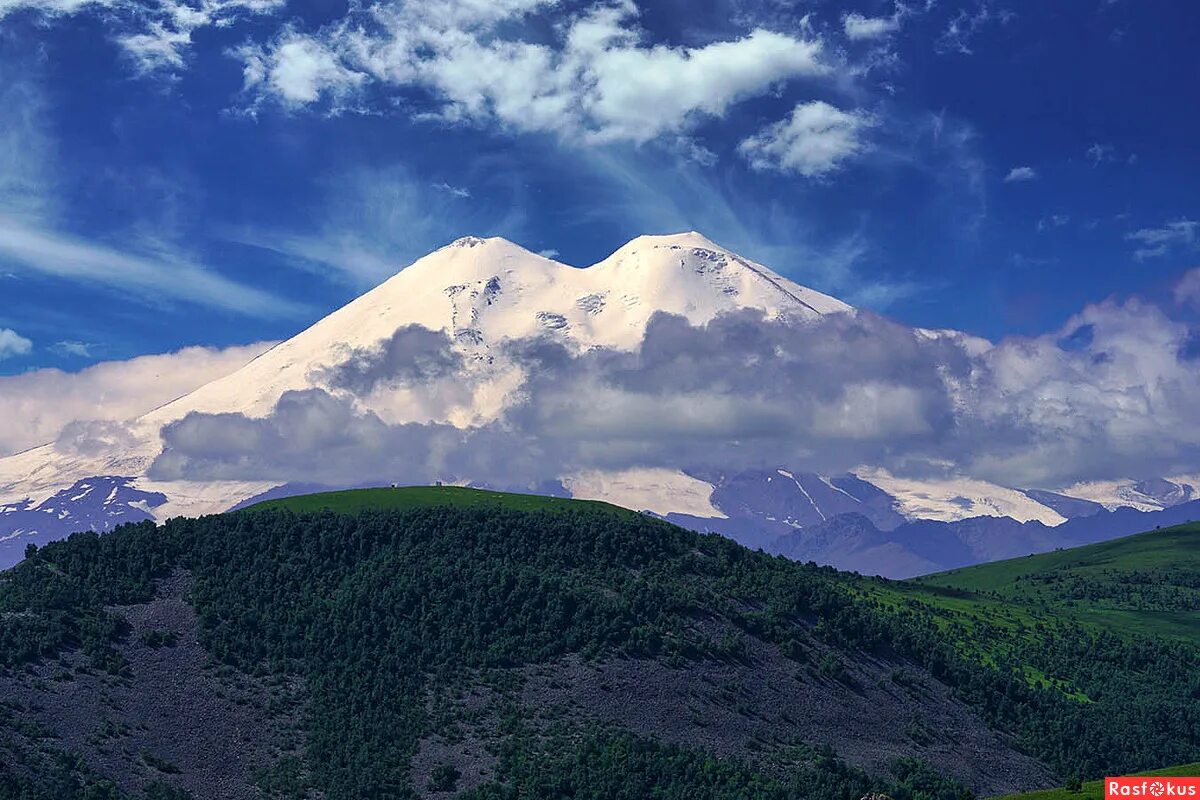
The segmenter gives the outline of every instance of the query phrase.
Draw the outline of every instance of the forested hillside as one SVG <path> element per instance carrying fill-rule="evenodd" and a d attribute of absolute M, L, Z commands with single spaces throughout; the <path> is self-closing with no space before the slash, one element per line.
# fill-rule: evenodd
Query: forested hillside
<path fill-rule="evenodd" d="M 0 580 L 0 797 L 369 797 L 822 798 L 851 800 L 881 790 L 900 800 L 948 800 L 1060 785 L 1064 781 L 1200 759 L 1200 653 L 1190 641 L 1117 632 L 966 590 L 890 583 L 772 557 L 648 518 L 572 502 L 544 510 L 424 501 L 402 510 L 297 513 L 268 507 L 208 518 L 126 526 L 107 536 L 83 535 L 42 548 Z"/>

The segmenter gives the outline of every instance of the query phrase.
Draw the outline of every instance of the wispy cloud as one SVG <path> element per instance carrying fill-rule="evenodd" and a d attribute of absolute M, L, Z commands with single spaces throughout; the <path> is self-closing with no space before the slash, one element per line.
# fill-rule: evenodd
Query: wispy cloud
<path fill-rule="evenodd" d="M 467 199 L 472 196 L 471 191 L 466 188 L 453 186 L 443 181 L 439 183 L 434 184 L 434 188 L 446 193 L 454 197 L 462 199 Z"/>
<path fill-rule="evenodd" d="M 196 2 L 181 0 L 149 0 L 145 3 L 134 0 L 0 0 L 0 20 L 18 11 L 29 11 L 51 18 L 101 10 L 116 28 L 114 37 L 136 70 L 142 73 L 173 73 L 183 68 L 196 31 L 212 27 L 225 28 L 243 17 L 273 13 L 285 7 L 285 0 L 203 0 Z"/>
<path fill-rule="evenodd" d="M 1110 144 L 1094 143 L 1086 150 L 1086 156 L 1093 164 L 1093 166 L 1099 166 L 1101 163 L 1112 162 L 1116 160 L 1116 151 L 1114 146 Z"/>
<path fill-rule="evenodd" d="M 900 29 L 901 25 L 902 14 L 899 8 L 895 14 L 883 17 L 867 17 L 857 12 L 852 12 L 844 15 L 842 19 L 844 33 L 851 41 L 872 40 L 886 38 Z"/>
<path fill-rule="evenodd" d="M 1173 248 L 1195 249 L 1200 242 L 1200 223 L 1187 219 L 1179 219 L 1155 228 L 1143 228 L 1126 235 L 1126 239 L 1140 244 L 1133 255 L 1138 261 L 1165 255 Z"/>
<path fill-rule="evenodd" d="M 1177 302 L 1181 304 L 1190 304 L 1200 309 L 1200 266 L 1186 272 L 1176 285 L 1174 289 L 1174 295 Z"/>
<path fill-rule="evenodd" d="M 95 345 L 85 342 L 70 340 L 64 340 L 53 343 L 49 348 L 52 352 L 63 357 L 68 357 L 91 358 L 95 349 Z"/>
<path fill-rule="evenodd" d="M 1028 166 L 1018 166 L 1011 169 L 1004 179 L 1006 183 L 1033 181 L 1039 177 L 1035 169 Z"/>
<path fill-rule="evenodd" d="M 1037 231 L 1042 232 L 1063 227 L 1070 222 L 1070 216 L 1066 214 L 1052 214 L 1047 216 L 1040 218 L 1036 224 Z"/>
<path fill-rule="evenodd" d="M 770 266 L 788 278 L 856 304 L 880 310 L 921 289 L 913 282 L 866 270 L 865 263 L 875 250 L 862 227 L 838 236 L 829 236 L 804 218 L 775 202 L 767 201 L 715 180 L 710 172 L 688 162 L 672 165 L 657 164 L 644 153 L 599 151 L 589 154 L 587 177 L 598 187 L 590 221 L 604 219 L 633 234 L 650 232 L 663 233 L 696 230 L 740 254 Z"/>
<path fill-rule="evenodd" d="M 256 317 L 295 317 L 307 311 L 291 302 L 231 280 L 178 252 L 169 242 L 145 240 L 140 242 L 103 243 L 70 234 L 62 223 L 59 198 L 63 191 L 53 170 L 55 142 L 46 123 L 41 92 L 28 76 L 0 87 L 0 268 L 17 276 L 31 272 L 69 280 L 85 282 L 123 292 L 147 303 L 182 302 L 213 306 Z"/>
<path fill-rule="evenodd" d="M 982 30 L 993 24 L 1008 24 L 1016 15 L 1008 9 L 997 8 L 986 0 L 978 0 L 973 8 L 963 8 L 953 16 L 935 43 L 935 49 L 941 53 L 957 53 L 963 55 L 972 55 L 974 51 L 974 40 Z"/>
<path fill-rule="evenodd" d="M 293 226 L 267 229 L 250 225 L 226 228 L 217 232 L 222 238 L 283 255 L 294 265 L 357 289 L 370 288 L 435 249 L 465 235 L 500 235 L 519 239 L 525 222 L 524 206 L 516 196 L 503 203 L 461 202 L 472 195 L 467 189 L 421 179 L 403 164 L 373 169 L 356 169 L 329 175 L 320 181 L 316 201 L 299 211 Z M 504 177 L 489 172 L 489 195 L 505 191 Z"/>
<path fill-rule="evenodd" d="M 82 281 L 128 291 L 146 301 L 161 303 L 165 301 L 194 303 L 223 308 L 250 316 L 265 317 L 293 317 L 302 315 L 307 311 L 302 306 L 232 281 L 180 257 L 164 254 L 144 256 L 97 244 L 54 231 L 0 216 L 0 260 L 14 267 L 66 279 Z"/>

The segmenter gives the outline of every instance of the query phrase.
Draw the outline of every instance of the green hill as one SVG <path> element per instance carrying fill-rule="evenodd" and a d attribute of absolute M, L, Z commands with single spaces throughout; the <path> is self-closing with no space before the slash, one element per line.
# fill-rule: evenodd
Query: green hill
<path fill-rule="evenodd" d="M 492 491 L 454 486 L 417 486 L 409 487 L 364 489 L 311 494 L 266 501 L 248 507 L 243 511 L 285 510 L 300 513 L 328 510 L 339 513 L 356 514 L 365 510 L 404 510 L 435 507 L 471 508 L 499 508 L 518 511 L 564 511 L 588 507 L 617 515 L 637 515 L 631 511 L 607 503 Z"/>
<path fill-rule="evenodd" d="M 227 515 L 125 526 L 108 535 L 81 534 L 41 549 L 0 580 L 0 798 L 376 798 L 645 798 L 849 800 L 882 791 L 899 800 L 957 800 L 1062 784 L 1064 776 L 1098 777 L 1200 759 L 1200 649 L 1183 639 L 1115 632 L 1059 614 L 1046 604 L 934 584 L 896 583 L 788 561 L 610 506 L 440 487 L 341 493 L 280 501 Z"/>
<path fill-rule="evenodd" d="M 915 583 L 922 586 L 965 591 L 1094 624 L 1119 632 L 1151 633 L 1184 637 L 1200 643 L 1200 524 L 1188 524 L 1081 547 L 958 569 L 917 579 Z"/>

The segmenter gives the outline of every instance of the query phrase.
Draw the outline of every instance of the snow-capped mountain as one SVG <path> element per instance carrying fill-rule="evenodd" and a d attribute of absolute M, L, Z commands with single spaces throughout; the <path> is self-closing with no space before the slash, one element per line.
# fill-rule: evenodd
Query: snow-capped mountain
<path fill-rule="evenodd" d="M 285 391 L 320 387 L 338 391 L 320 377 L 355 352 L 376 347 L 403 326 L 417 325 L 452 336 L 479 388 L 458 403 L 422 403 L 419 398 L 388 395 L 364 399 L 366 405 L 390 423 L 440 421 L 463 425 L 495 417 L 523 376 L 493 352 L 499 342 L 545 333 L 579 351 L 592 347 L 632 348 L 638 344 L 650 318 L 661 311 L 680 315 L 699 325 L 723 312 L 744 308 L 758 309 L 770 317 L 801 321 L 855 310 L 836 299 L 788 281 L 767 268 L 734 255 L 694 232 L 675 236 L 638 237 L 595 266 L 580 269 L 552 261 L 502 239 L 464 238 L 421 259 L 379 286 L 230 374 L 134 420 L 110 446 L 69 451 L 52 443 L 0 460 L 0 502 L 40 502 L 70 484 L 98 475 L 132 476 L 143 490 L 163 493 L 169 498 L 158 510 L 159 517 L 215 513 L 271 488 L 269 483 L 241 482 L 192 483 L 172 482 L 169 486 L 144 478 L 161 445 L 158 434 L 162 426 L 194 412 L 266 415 Z"/>
<path fill-rule="evenodd" d="M 379 347 L 399 330 L 411 325 L 446 334 L 458 359 L 457 389 L 373 387 L 353 395 L 355 405 L 389 423 L 440 423 L 463 427 L 495 421 L 519 394 L 528 374 L 505 353 L 504 343 L 542 336 L 577 354 L 600 348 L 627 352 L 638 348 L 653 316 L 664 311 L 701 326 L 724 313 L 749 308 L 789 325 L 803 325 L 833 315 L 857 315 L 854 307 L 788 280 L 695 234 L 638 237 L 595 266 L 580 269 L 555 262 L 502 239 L 464 238 L 412 264 L 381 285 L 227 375 L 123 425 L 84 426 L 74 440 L 60 441 L 0 459 L 0 535 L 9 554 L 23 548 L 23 541 L 43 541 L 81 529 L 103 530 L 119 522 L 221 512 L 263 493 L 284 491 L 277 482 L 246 480 L 153 480 L 147 473 L 164 446 L 159 431 L 193 413 L 266 417 L 286 392 L 317 389 L 339 396 L 347 393 L 332 377 L 347 360 Z M 1145 511 L 1166 508 L 1196 498 L 1195 483 L 1185 479 L 1082 486 L 1064 492 L 1024 491 L 970 479 L 911 480 L 869 466 L 850 474 L 822 476 L 780 465 L 775 469 L 696 474 L 670 469 L 590 470 L 560 477 L 553 490 L 583 498 L 604 499 L 704 529 L 719 530 L 753 544 L 764 544 L 788 533 L 855 513 L 883 532 L 916 520 L 954 521 L 985 516 L 1055 527 L 1070 518 L 1126 505 Z M 921 331 L 922 337 L 970 339 L 954 332 Z M 0 554 L 0 567 L 13 560 Z"/>

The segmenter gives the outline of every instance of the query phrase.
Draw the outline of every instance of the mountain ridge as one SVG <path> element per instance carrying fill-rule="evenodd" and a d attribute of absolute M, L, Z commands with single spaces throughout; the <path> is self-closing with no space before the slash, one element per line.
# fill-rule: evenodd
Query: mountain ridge
<path fill-rule="evenodd" d="M 287 484 L 276 480 L 226 479 L 201 481 L 153 477 L 150 469 L 163 451 L 162 428 L 190 415 L 240 415 L 251 420 L 268 417 L 285 393 L 315 390 L 347 401 L 355 412 L 374 415 L 387 425 L 434 424 L 464 429 L 497 421 L 520 398 L 531 373 L 505 350 L 512 341 L 545 341 L 577 355 L 604 348 L 620 354 L 637 348 L 656 314 L 673 314 L 701 327 L 726 314 L 745 310 L 795 326 L 861 312 L 740 256 L 694 232 L 634 238 L 591 267 L 576 267 L 554 261 L 502 238 L 464 237 L 414 262 L 374 288 L 228 374 L 124 423 L 83 423 L 77 435 L 0 459 L 0 538 L 28 535 L 29 509 L 45 505 L 38 541 L 83 527 L 106 529 L 93 510 L 63 505 L 61 493 L 92 479 L 121 479 L 129 489 L 157 498 L 152 508 L 114 502 L 114 518 L 165 518 L 220 512 Z M 911 480 L 865 464 L 848 475 L 816 475 L 782 464 L 774 469 L 713 473 L 701 481 L 686 469 L 653 467 L 549 476 L 539 485 L 585 498 L 618 501 L 705 529 L 736 529 L 741 539 L 766 547 L 785 530 L 822 524 L 842 513 L 864 513 L 883 531 L 920 519 L 965 520 L 984 514 L 1057 526 L 1071 517 L 1128 504 L 1147 512 L 1196 496 L 1191 478 L 1081 484 L 1076 495 L 1015 488 L 959 477 Z M 407 375 L 404 382 L 361 372 L 380 362 Z M 966 337 L 956 332 L 913 330 L 915 337 Z M 425 476 L 474 483 L 470 474 Z"/>

